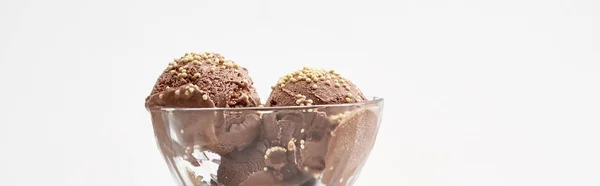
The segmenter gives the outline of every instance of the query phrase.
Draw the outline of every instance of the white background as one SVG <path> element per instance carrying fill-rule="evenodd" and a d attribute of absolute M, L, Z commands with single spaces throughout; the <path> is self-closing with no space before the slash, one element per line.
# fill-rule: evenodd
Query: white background
<path fill-rule="evenodd" d="M 493 1 L 471 0 L 327 1 L 176 1 L 2 0 L 0 4 L 0 185 L 130 186 L 159 186 L 174 185 L 155 144 L 150 120 L 143 103 L 155 80 L 171 59 L 192 51 L 216 51 L 248 68 L 264 100 L 278 77 L 303 66 L 333 68 L 354 81 L 366 94 L 384 97 L 386 101 L 383 123 L 377 143 L 357 185 L 458 186 L 529 186 L 533 185 L 598 186 L 600 181 L 600 0 L 511 0 Z"/>

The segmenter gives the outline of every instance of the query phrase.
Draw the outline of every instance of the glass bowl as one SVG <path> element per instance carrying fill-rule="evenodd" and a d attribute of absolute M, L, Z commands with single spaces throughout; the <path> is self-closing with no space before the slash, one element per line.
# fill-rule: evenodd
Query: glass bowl
<path fill-rule="evenodd" d="M 372 98 L 365 102 L 345 104 L 304 106 L 236 108 L 149 108 L 158 146 L 174 178 L 178 185 L 198 186 L 277 185 L 300 185 L 304 186 L 315 185 L 352 185 L 357 178 L 374 144 L 379 128 L 383 106 L 383 98 Z"/>

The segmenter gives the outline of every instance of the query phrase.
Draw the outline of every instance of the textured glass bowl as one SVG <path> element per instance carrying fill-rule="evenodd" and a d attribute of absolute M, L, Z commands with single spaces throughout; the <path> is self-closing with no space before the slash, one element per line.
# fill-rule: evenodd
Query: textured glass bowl
<path fill-rule="evenodd" d="M 217 185 L 233 186 L 240 185 L 352 185 L 357 178 L 374 144 L 379 127 L 383 105 L 383 98 L 373 98 L 368 101 L 358 103 L 330 105 L 279 107 L 229 108 L 158 108 L 150 109 L 157 144 L 176 182 L 180 185 L 192 186 Z"/>

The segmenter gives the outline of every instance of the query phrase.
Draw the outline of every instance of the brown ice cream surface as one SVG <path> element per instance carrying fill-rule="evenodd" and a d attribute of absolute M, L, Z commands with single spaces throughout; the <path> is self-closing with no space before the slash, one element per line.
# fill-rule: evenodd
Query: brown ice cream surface
<path fill-rule="evenodd" d="M 260 122 L 257 114 L 236 114 L 232 112 L 196 111 L 177 111 L 162 117 L 154 116 L 162 112 L 152 112 L 164 108 L 190 108 L 241 107 L 255 107 L 260 105 L 260 99 L 246 68 L 240 67 L 234 62 L 217 53 L 209 52 L 198 53 L 192 52 L 168 62 L 168 66 L 158 78 L 150 94 L 146 99 L 145 106 L 150 110 L 153 117 L 153 122 L 164 126 L 163 119 L 168 119 L 171 125 L 169 129 L 158 126 L 155 132 L 158 138 L 167 138 L 166 131 L 176 129 L 182 133 L 179 146 L 191 153 L 193 146 L 199 146 L 204 150 L 208 150 L 223 155 L 235 149 L 242 149 L 253 141 L 260 134 Z"/>
<path fill-rule="evenodd" d="M 160 111 L 160 108 L 177 108 L 254 107 L 260 105 L 260 100 L 246 69 L 216 53 L 189 53 L 172 61 L 158 79 L 145 103 L 151 113 L 156 135 L 160 142 L 173 142 L 174 144 L 158 144 L 168 163 L 174 165 L 174 160 L 166 157 L 184 156 L 195 166 L 200 166 L 191 154 L 194 148 L 214 152 L 221 156 L 217 177 L 218 182 L 226 186 L 247 185 L 275 185 L 279 186 L 298 185 L 314 185 L 321 175 L 324 183 L 351 183 L 356 172 L 362 166 L 361 161 L 368 153 L 374 142 L 377 124 L 377 117 L 372 111 L 352 106 L 335 107 L 322 109 L 292 110 L 260 114 L 253 111 L 237 110 L 197 110 L 168 112 Z M 367 100 L 360 90 L 351 82 L 336 72 L 306 67 L 281 78 L 271 93 L 267 101 L 266 106 L 297 106 L 354 103 Z M 181 133 L 174 142 L 168 131 L 177 131 Z M 346 180 L 332 180 L 340 177 Z"/>
<path fill-rule="evenodd" d="M 150 94 L 146 100 L 146 107 L 179 107 L 204 108 L 211 107 L 210 105 L 202 104 L 202 102 L 209 101 L 214 103 L 214 107 L 254 107 L 260 105 L 260 100 L 256 90 L 253 86 L 253 82 L 248 73 L 247 69 L 239 66 L 233 61 L 227 59 L 218 53 L 206 52 L 202 53 L 186 53 L 185 55 L 170 62 L 168 66 L 158 78 Z M 172 91 L 178 96 L 178 100 L 162 100 L 166 93 Z M 183 87 L 184 85 L 187 89 L 176 91 Z M 196 105 L 193 103 L 201 103 Z"/>
<path fill-rule="evenodd" d="M 317 178 L 322 175 L 325 183 L 347 183 L 360 167 L 362 158 L 366 156 L 374 143 L 377 124 L 377 118 L 373 111 L 349 106 L 320 110 L 295 110 L 275 112 L 262 115 L 262 131 L 254 145 L 249 146 L 241 152 L 232 152 L 222 159 L 223 163 L 219 167 L 219 181 L 226 185 L 314 185 Z M 267 106 L 294 106 L 351 103 L 360 102 L 367 100 L 355 85 L 335 72 L 309 68 L 305 68 L 280 78 L 279 83 L 274 88 L 267 102 Z M 339 177 L 347 180 L 331 180 Z M 335 172 L 345 168 L 349 170 Z"/>
<path fill-rule="evenodd" d="M 341 185 L 345 185 L 349 182 L 353 183 L 356 178 L 352 176 L 357 174 L 362 167 L 362 160 L 367 157 L 375 142 L 378 120 L 377 116 L 373 111 L 366 109 L 359 109 L 346 114 L 339 125 L 334 132 L 328 146 L 327 154 L 325 160 L 329 166 L 324 171 L 322 180 L 324 184 L 331 185 L 334 183 L 338 183 Z M 336 178 L 339 180 L 332 180 Z"/>
<path fill-rule="evenodd" d="M 301 185 L 322 175 L 323 183 L 342 183 L 353 182 L 355 178 L 353 177 L 362 166 L 362 160 L 367 156 L 375 141 L 377 126 L 377 116 L 373 111 L 362 108 L 328 117 L 325 112 L 302 112 L 292 111 L 266 114 L 262 116 L 262 133 L 253 144 L 240 151 L 234 151 L 222 157 L 222 162 L 219 168 L 218 181 L 226 185 Z"/>
<path fill-rule="evenodd" d="M 313 105 L 334 104 L 353 103 L 367 100 L 361 91 L 350 81 L 333 70 L 327 71 L 323 69 L 319 69 L 304 67 L 304 68 L 286 75 L 280 78 L 276 85 L 272 87 L 272 91 L 266 103 L 266 106 L 292 106 Z"/>
<path fill-rule="evenodd" d="M 264 143 L 256 142 L 245 149 L 241 151 L 234 151 L 225 155 L 221 156 L 221 162 L 219 166 L 217 174 L 219 183 L 227 186 L 234 185 L 232 186 L 238 185 L 245 181 L 249 176 L 257 172 L 264 171 L 263 169 L 266 165 L 264 159 L 265 152 L 269 148 Z"/>

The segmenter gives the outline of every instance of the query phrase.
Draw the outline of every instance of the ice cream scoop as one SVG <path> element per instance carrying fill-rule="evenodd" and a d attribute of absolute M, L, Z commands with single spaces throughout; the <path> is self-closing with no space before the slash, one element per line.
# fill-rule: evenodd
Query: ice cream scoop
<path fill-rule="evenodd" d="M 225 107 L 254 107 L 260 105 L 260 99 L 246 68 L 238 66 L 234 61 L 227 59 L 218 53 L 209 52 L 199 53 L 187 53 L 181 57 L 169 62 L 168 66 L 158 78 L 150 94 L 146 100 L 146 107 L 183 107 L 188 108 Z M 164 97 L 167 93 L 171 97 Z"/>
<path fill-rule="evenodd" d="M 192 52 L 169 62 L 167 67 L 158 78 L 150 94 L 146 99 L 145 106 L 149 109 L 172 108 L 211 108 L 218 107 L 222 108 L 235 107 L 256 107 L 260 105 L 260 100 L 247 69 L 217 53 L 209 52 L 198 53 Z M 240 150 L 250 144 L 260 133 L 260 122 L 257 113 L 241 115 L 235 113 L 219 111 L 221 112 L 185 113 L 177 113 L 171 122 L 179 127 L 182 134 L 179 139 L 181 148 L 186 148 L 191 153 L 194 147 L 214 152 L 218 154 L 225 154 L 236 149 Z M 167 131 L 156 130 L 157 136 L 168 138 Z M 153 121 L 158 124 L 164 121 Z M 192 158 L 191 154 L 185 157 Z M 155 116 L 152 118 L 161 118 Z"/>
<path fill-rule="evenodd" d="M 305 67 L 301 69 L 281 77 L 275 86 L 272 86 L 272 91 L 266 103 L 266 106 L 293 106 L 312 105 L 335 104 L 352 103 L 364 101 L 367 99 L 360 90 L 351 81 L 343 77 L 338 73 L 333 70 L 325 71 L 327 70 Z"/>

